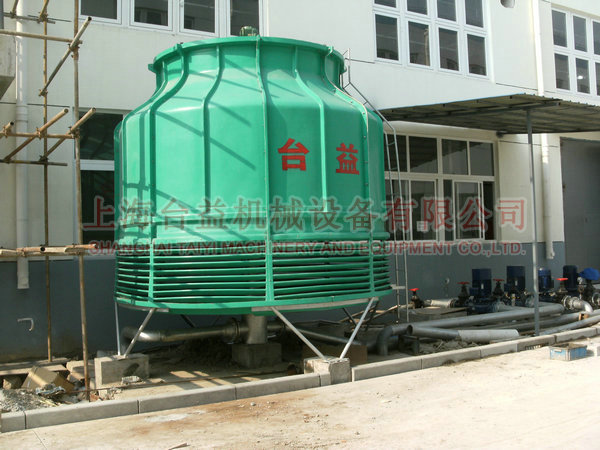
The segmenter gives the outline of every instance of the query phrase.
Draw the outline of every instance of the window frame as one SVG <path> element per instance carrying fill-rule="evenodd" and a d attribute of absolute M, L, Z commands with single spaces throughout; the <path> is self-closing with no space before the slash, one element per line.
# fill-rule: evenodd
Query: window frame
<path fill-rule="evenodd" d="M 167 26 L 151 24 L 140 22 L 135 22 L 135 4 L 136 0 L 129 0 L 129 26 L 136 29 L 157 30 L 169 32 L 173 32 L 174 28 L 175 19 L 175 15 L 174 0 L 166 0 L 167 2 L 168 23 Z M 176 20 L 180 21 L 179 16 Z"/>
<path fill-rule="evenodd" d="M 216 0 L 220 7 L 219 10 L 222 11 L 221 18 L 224 23 L 223 33 L 218 34 L 221 37 L 233 37 L 237 35 L 231 35 L 231 0 Z M 258 14 L 259 34 L 262 34 L 262 32 L 265 28 L 263 9 L 264 7 L 264 0 L 258 0 Z"/>
<path fill-rule="evenodd" d="M 372 0 L 373 18 L 373 36 L 374 62 L 379 63 L 393 64 L 411 68 L 431 70 L 446 74 L 471 77 L 479 79 L 491 79 L 489 29 L 489 14 L 487 2 L 482 0 L 483 14 L 483 28 L 466 24 L 465 0 L 455 0 L 455 7 L 456 21 L 438 17 L 438 9 L 437 0 L 427 0 L 428 15 L 407 11 L 407 0 L 397 0 L 396 7 L 386 6 L 377 4 Z M 376 14 L 397 19 L 398 60 L 377 57 Z M 429 47 L 430 65 L 423 65 L 410 62 L 409 21 L 429 26 Z M 440 29 L 457 32 L 457 46 L 459 70 L 454 70 L 441 67 Z M 468 34 L 480 37 L 484 39 L 486 74 L 482 75 L 470 72 L 468 62 Z"/>
<path fill-rule="evenodd" d="M 112 19 L 93 15 L 85 14 L 82 11 L 83 5 L 83 1 L 80 1 L 79 6 L 79 10 L 80 20 L 84 21 L 88 16 L 92 17 L 94 22 L 118 25 L 122 25 L 123 17 L 122 9 L 123 7 L 123 2 L 128 0 L 117 0 L 117 19 Z"/>
<path fill-rule="evenodd" d="M 403 28 L 400 19 L 395 15 L 383 12 L 377 11 L 373 14 L 374 45 L 375 57 L 376 61 L 393 64 L 403 64 L 402 62 L 404 59 L 404 51 L 402 43 L 402 37 L 401 33 Z M 395 19 L 396 21 L 396 30 L 397 48 L 398 58 L 397 60 L 386 58 L 382 58 L 377 55 L 378 51 L 377 42 L 377 32 L 376 30 L 377 26 L 377 22 L 376 17 L 377 15 Z M 385 7 L 383 8 L 392 9 L 389 7 Z"/>
<path fill-rule="evenodd" d="M 600 25 L 600 21 L 593 18 L 564 9 L 552 7 L 552 12 L 557 12 L 565 15 L 566 25 L 566 40 L 567 46 L 565 47 L 553 43 L 554 88 L 557 92 L 597 99 L 600 97 L 600 91 L 598 91 L 599 80 L 595 69 L 596 63 L 600 64 L 600 54 L 595 54 L 594 43 L 594 24 Z M 569 84 L 568 89 L 562 88 L 557 86 L 555 55 L 559 55 L 567 58 L 567 65 L 569 73 Z M 586 41 L 587 51 L 575 50 L 575 40 L 574 17 L 585 19 L 586 29 Z M 588 61 L 588 67 L 589 93 L 578 91 L 577 64 L 577 59 Z M 554 35 L 554 25 L 551 17 L 552 32 Z"/>
<path fill-rule="evenodd" d="M 476 138 L 459 138 L 455 136 L 437 135 L 427 135 L 397 131 L 396 134 L 399 139 L 405 139 L 406 151 L 406 171 L 399 171 L 400 166 L 398 162 L 398 170 L 390 171 L 384 167 L 384 181 L 386 185 L 394 180 L 398 181 L 399 187 L 401 182 L 407 181 L 408 191 L 408 196 L 402 191 L 403 197 L 411 200 L 411 181 L 435 182 L 436 199 L 451 198 L 452 206 L 452 216 L 455 223 L 452 232 L 452 240 L 446 239 L 446 229 L 435 230 L 436 239 L 420 240 L 414 241 L 412 232 L 413 216 L 413 210 L 410 211 L 410 230 L 399 232 L 404 237 L 408 237 L 407 242 L 445 242 L 458 243 L 462 241 L 479 241 L 483 243 L 500 241 L 500 229 L 497 225 L 496 211 L 492 209 L 494 225 L 494 239 L 485 239 L 485 230 L 480 230 L 480 238 L 457 238 L 457 224 L 456 207 L 454 197 L 454 186 L 456 182 L 478 183 L 478 196 L 483 206 L 484 196 L 483 185 L 487 182 L 492 182 L 495 202 L 498 198 L 498 171 L 497 148 L 496 142 L 491 140 Z M 436 138 L 438 170 L 434 173 L 410 172 L 410 137 Z M 467 142 L 467 174 L 444 174 L 443 169 L 442 140 L 450 140 Z M 482 143 L 491 145 L 492 153 L 493 175 L 472 175 L 471 160 L 471 143 Z M 385 165 L 387 165 L 387 147 L 388 136 L 393 143 L 393 132 L 385 132 Z M 450 181 L 452 185 L 452 193 L 444 193 L 444 181 Z M 394 198 L 399 198 L 398 193 L 394 191 Z M 389 239 L 395 239 L 394 235 Z"/>
<path fill-rule="evenodd" d="M 203 36 L 212 38 L 221 36 L 220 21 L 219 19 L 222 14 L 220 10 L 222 1 L 218 0 L 214 0 L 214 22 L 215 30 L 214 32 L 202 31 L 198 30 L 188 29 L 184 27 L 185 23 L 185 0 L 178 0 L 179 4 L 178 11 L 177 19 L 178 25 L 178 34 L 186 34 L 198 36 Z"/>

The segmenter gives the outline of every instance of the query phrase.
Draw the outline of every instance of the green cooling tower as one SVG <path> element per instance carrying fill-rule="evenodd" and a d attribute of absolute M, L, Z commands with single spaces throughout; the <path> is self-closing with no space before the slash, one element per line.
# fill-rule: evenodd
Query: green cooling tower
<path fill-rule="evenodd" d="M 148 101 L 127 115 L 116 132 L 115 170 L 118 211 L 115 301 L 138 308 L 156 308 L 177 314 L 262 314 L 271 305 L 289 310 L 334 308 L 367 302 L 370 297 L 379 297 L 390 292 L 387 256 L 377 250 L 387 237 L 384 227 L 383 129 L 381 120 L 340 88 L 340 75 L 344 70 L 344 58 L 332 48 L 302 41 L 255 36 L 209 40 L 181 44 L 159 54 L 149 69 L 156 74 L 157 89 Z"/>

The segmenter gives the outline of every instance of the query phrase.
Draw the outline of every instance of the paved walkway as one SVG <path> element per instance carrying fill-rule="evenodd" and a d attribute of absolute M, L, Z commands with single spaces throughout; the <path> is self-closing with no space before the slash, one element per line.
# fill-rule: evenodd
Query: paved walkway
<path fill-rule="evenodd" d="M 534 350 L 347 384 L 192 408 L 28 430 L 0 435 L 0 448 L 174 448 L 178 446 L 196 448 L 425 448 L 429 447 L 544 448 L 598 448 L 600 444 L 600 356 L 569 362 L 548 360 L 548 347 Z"/>

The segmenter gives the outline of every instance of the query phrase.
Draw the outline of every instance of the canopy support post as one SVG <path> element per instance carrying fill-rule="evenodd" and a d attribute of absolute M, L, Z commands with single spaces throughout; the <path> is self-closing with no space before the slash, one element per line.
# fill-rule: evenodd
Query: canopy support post
<path fill-rule="evenodd" d="M 533 286 L 534 300 L 534 313 L 535 335 L 539 335 L 540 331 L 539 314 L 539 299 L 538 276 L 537 245 L 537 222 L 536 199 L 536 193 L 534 157 L 533 132 L 532 127 L 531 110 L 527 108 L 526 112 L 527 128 L 528 142 L 530 157 L 530 176 L 532 187 L 533 232 L 532 253 Z"/>

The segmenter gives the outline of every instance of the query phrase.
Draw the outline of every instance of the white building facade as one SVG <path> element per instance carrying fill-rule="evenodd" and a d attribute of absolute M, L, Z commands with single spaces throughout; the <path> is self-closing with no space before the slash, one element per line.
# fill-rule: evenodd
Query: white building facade
<path fill-rule="evenodd" d="M 98 111 L 82 131 L 82 193 L 86 241 L 110 242 L 113 200 L 113 130 L 123 116 L 149 98 L 155 87 L 155 76 L 146 68 L 156 54 L 178 43 L 237 35 L 242 26 L 256 27 L 262 36 L 293 38 L 330 45 L 347 57 L 348 70 L 343 79 L 350 94 L 377 109 L 441 103 L 525 93 L 600 105 L 600 3 L 590 0 L 516 0 L 514 8 L 506 8 L 497 0 L 133 0 L 80 0 L 80 18 L 94 18 L 84 35 L 80 53 L 80 101 L 82 113 L 94 106 Z M 405 203 L 416 202 L 402 221 L 395 224 L 396 240 L 414 243 L 443 243 L 451 249 L 441 257 L 428 253 L 432 247 L 416 245 L 406 261 L 409 287 L 421 287 L 424 298 L 457 294 L 456 282 L 471 279 L 470 268 L 491 267 L 496 278 L 504 278 L 506 265 L 526 265 L 531 272 L 531 247 L 533 240 L 529 151 L 526 135 L 501 135 L 490 131 L 396 122 L 386 125 L 391 153 L 386 157 L 388 194 L 402 190 Z M 596 167 L 600 146 L 600 133 L 534 136 L 540 266 L 549 266 L 557 277 L 565 264 L 594 265 L 593 245 L 583 245 L 572 237 L 591 237 L 600 218 L 593 209 L 593 195 L 583 200 L 571 191 L 582 182 L 593 192 L 597 185 L 585 183 L 584 171 Z M 44 325 L 31 334 L 15 320 L 32 316 L 43 323 L 45 315 L 43 261 L 29 261 L 29 289 L 17 289 L 16 262 L 0 262 L 0 292 L 4 300 L 0 323 L 24 337 L 18 350 L 6 350 L 7 358 L 44 353 Z M 50 168 L 50 244 L 76 242 L 75 180 L 73 144 L 67 140 L 51 158 L 68 166 Z M 107 346 L 106 330 L 114 327 L 112 307 L 114 256 L 109 251 L 86 257 L 92 348 Z M 72 258 L 52 261 L 52 290 L 58 324 L 55 328 L 58 352 L 77 348 L 77 315 L 77 264 Z M 15 165 L 1 164 L 0 169 L 0 247 L 17 247 L 16 192 Z M 28 130 L 41 126 L 42 42 L 28 39 L 25 58 Z M 29 246 L 44 242 L 42 168 L 27 166 L 27 238 Z M 73 103 L 72 68 L 69 60 L 49 89 L 49 117 Z M 68 1 L 51 1 L 48 12 L 55 23 L 49 25 L 50 35 L 72 36 L 73 5 Z M 15 83 L 0 101 L 0 121 L 7 124 L 16 117 Z M 403 284 L 404 258 L 391 258 L 396 284 Z M 50 68 L 65 51 L 65 44 L 49 43 Z M 38 15 L 42 2 L 22 1 L 21 15 Z M 511 254 L 494 254 L 504 242 L 520 245 Z M 1 150 L 3 157 L 16 146 L 15 138 L 4 138 Z M 40 155 L 42 145 L 36 141 L 25 151 L 30 159 Z M 52 128 L 61 131 L 78 119 L 71 114 Z M 23 21 L 25 32 L 41 33 L 40 23 Z M 475 242 L 482 245 L 458 251 L 462 242 Z M 15 21 L 7 18 L 5 27 L 13 30 Z M 586 161 L 583 167 L 572 162 L 578 158 Z"/>

